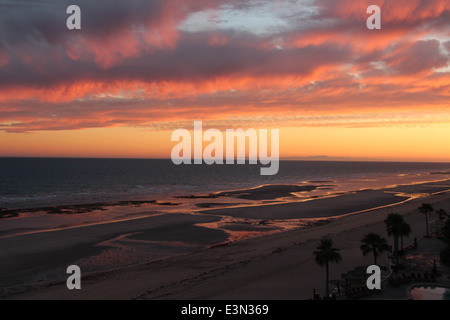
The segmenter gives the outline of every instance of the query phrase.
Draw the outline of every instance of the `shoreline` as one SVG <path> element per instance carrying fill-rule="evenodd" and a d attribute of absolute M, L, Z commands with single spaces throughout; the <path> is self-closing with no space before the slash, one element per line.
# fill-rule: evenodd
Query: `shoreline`
<path fill-rule="evenodd" d="M 393 206 L 410 200 L 414 198 L 450 190 L 450 179 L 440 179 L 426 182 L 418 182 L 410 184 L 402 184 L 375 189 L 364 189 L 342 192 L 332 192 L 320 195 L 314 195 L 310 194 L 323 188 L 327 191 L 329 185 L 312 185 L 280 184 L 262 185 L 251 188 L 223 191 L 205 194 L 174 196 L 156 200 L 127 200 L 112 202 L 102 202 L 86 204 L 76 204 L 24 209 L 0 209 L 0 221 L 5 225 L 11 224 L 17 227 L 0 226 L 0 239 L 4 238 L 36 233 L 57 231 L 67 229 L 79 228 L 151 217 L 159 214 L 178 213 L 208 215 L 231 218 L 242 227 L 242 222 L 250 220 L 254 224 L 265 225 L 271 223 L 266 229 L 284 229 L 278 225 L 276 221 L 295 221 L 330 218 L 346 215 L 366 212 L 377 208 Z M 24 218 L 32 219 L 32 226 L 28 227 L 20 225 Z M 39 214 L 42 219 L 52 221 L 47 225 L 40 220 L 37 224 L 44 224 L 37 228 L 35 224 Z M 234 228 L 220 227 L 216 226 L 210 226 L 215 229 L 222 229 L 230 231 Z M 297 196 L 300 191 L 305 196 Z M 300 221 L 297 226 L 305 226 Z M 59 216 L 63 222 L 57 222 Z M 277 211 L 282 211 L 282 213 L 273 214 Z M 332 181 L 319 181 L 323 183 Z"/>
<path fill-rule="evenodd" d="M 330 179 L 312 180 L 280 181 L 261 184 L 257 182 L 253 184 L 238 188 L 230 186 L 229 188 L 217 187 L 203 187 L 190 193 L 188 189 L 175 189 L 167 193 L 157 192 L 152 195 L 151 191 L 136 195 L 107 197 L 99 200 L 73 200 L 71 196 L 64 200 L 57 198 L 56 202 L 47 201 L 43 204 L 32 202 L 28 204 L 19 198 L 17 204 L 0 204 L 0 220 L 5 215 L 14 216 L 18 213 L 29 211 L 44 211 L 55 214 L 60 214 L 70 210 L 77 214 L 77 209 L 94 210 L 129 203 L 153 203 L 162 202 L 168 205 L 177 205 L 177 199 L 201 199 L 227 197 L 240 194 L 240 199 L 256 200 L 266 200 L 263 198 L 258 198 L 259 189 L 275 187 L 274 193 L 279 192 L 281 198 L 285 195 L 290 196 L 288 189 L 275 190 L 279 187 L 288 188 L 298 188 L 299 190 L 290 190 L 294 193 L 301 193 L 307 191 L 313 194 L 318 191 L 336 188 L 336 192 L 350 192 L 367 189 L 375 190 L 406 185 L 433 183 L 444 181 L 450 181 L 450 171 L 426 171 L 406 174 L 396 174 L 392 176 L 361 176 L 339 177 Z M 265 191 L 260 193 L 267 200 L 278 198 Z M 250 191 L 249 197 L 245 196 L 245 191 Z M 376 181 L 380 182 L 374 186 L 370 185 Z M 4 197 L 3 201 L 14 201 Z"/>
<path fill-rule="evenodd" d="M 341 191 L 320 195 L 307 195 L 296 198 L 296 193 L 308 192 L 322 190 L 333 190 L 329 187 L 337 187 L 332 180 L 314 181 L 305 181 L 306 184 L 267 184 L 241 189 L 230 189 L 206 193 L 190 194 L 169 196 L 159 199 L 106 201 L 43 206 L 16 208 L 6 208 L 0 207 L 0 219 L 18 218 L 20 214 L 41 212 L 49 214 L 62 215 L 89 213 L 95 211 L 105 211 L 109 208 L 122 206 L 129 207 L 133 206 L 137 207 L 148 204 L 164 207 L 177 206 L 183 204 L 175 201 L 185 199 L 191 200 L 210 199 L 231 198 L 254 201 L 256 205 L 274 202 L 292 202 L 292 200 L 311 200 L 346 195 L 358 192 L 373 191 L 388 191 L 396 194 L 401 197 L 403 194 L 426 193 L 430 194 L 447 190 L 450 190 L 450 179 L 446 178 L 445 179 L 431 180 L 373 188 L 364 188 L 352 190 Z M 436 184 L 433 189 L 423 188 L 419 190 L 412 191 L 407 189 L 413 189 L 423 185 L 426 186 L 431 184 Z M 227 203 L 213 203 L 209 204 L 220 206 L 229 204 Z M 204 203 L 195 203 L 198 208 L 202 209 Z M 235 205 L 241 205 L 241 203 L 235 203 Z M 249 203 L 243 203 L 244 206 Z"/>
<path fill-rule="evenodd" d="M 250 281 L 246 277 L 232 271 L 232 276 L 225 276 L 228 270 L 238 270 L 252 266 L 250 274 L 259 272 L 259 264 L 266 259 L 272 260 L 267 268 L 274 268 L 281 263 L 274 260 L 274 256 L 280 257 L 289 254 L 290 258 L 283 261 L 289 265 L 293 263 L 294 248 L 303 247 L 304 258 L 311 263 L 313 245 L 322 235 L 333 234 L 342 237 L 356 229 L 367 229 L 375 222 L 379 224 L 388 212 L 395 211 L 405 214 L 412 214 L 420 202 L 440 202 L 450 203 L 450 192 L 442 192 L 423 198 L 412 198 L 388 206 L 368 209 L 358 213 L 349 213 L 338 216 L 330 217 L 331 220 L 313 225 L 294 226 L 288 230 L 261 233 L 243 240 L 233 242 L 221 241 L 204 246 L 198 244 L 210 238 L 212 234 L 221 237 L 217 232 L 207 235 L 200 235 L 197 231 L 205 229 L 203 225 L 217 222 L 221 215 L 206 214 L 201 209 L 194 215 L 180 214 L 176 216 L 172 213 L 155 217 L 137 219 L 133 222 L 127 221 L 92 226 L 95 232 L 87 232 L 87 227 L 80 226 L 79 230 L 94 238 L 89 248 L 100 249 L 94 245 L 141 230 L 144 234 L 144 238 L 132 237 L 125 239 L 133 241 L 152 240 L 150 232 L 158 231 L 162 240 L 173 231 L 173 225 L 165 224 L 164 219 L 171 217 L 176 221 L 183 216 L 189 228 L 201 228 L 185 232 L 188 241 L 192 241 L 193 234 L 199 237 L 189 250 L 167 258 L 120 267 L 112 271 L 101 271 L 89 273 L 83 280 L 83 290 L 79 293 L 69 292 L 62 283 L 50 285 L 46 283 L 30 285 L 23 284 L 6 290 L 2 298 L 47 299 L 97 299 L 107 293 L 98 288 L 113 286 L 119 277 L 121 284 L 118 288 L 127 288 L 120 292 L 108 292 L 107 296 L 113 299 L 151 298 L 165 297 L 176 298 L 181 294 L 181 298 L 202 298 L 194 294 L 178 292 L 185 282 L 196 281 L 201 277 L 202 286 L 207 286 L 210 281 L 214 282 L 220 280 L 226 282 L 236 277 L 242 282 Z M 157 279 L 125 282 L 123 278 L 126 274 L 129 280 L 137 276 L 142 277 L 147 272 L 153 275 L 158 274 Z M 43 243 L 35 243 L 35 250 L 48 250 Z M 67 247 L 78 246 L 86 241 L 76 240 Z M 99 240 L 97 232 L 101 227 L 104 232 L 103 240 Z M 234 295 L 230 293 L 227 299 L 242 298 L 240 294 Z M 166 293 L 157 288 L 169 288 L 174 285 L 174 289 Z M 150 230 L 144 231 L 143 221 L 148 221 Z M 24 291 L 21 295 L 7 295 L 8 290 L 10 293 Z M 112 237 L 111 226 L 118 228 L 114 233 L 117 237 Z M 208 221 L 192 221 L 193 216 L 197 219 L 211 219 Z M 8 240 L 13 242 L 24 237 L 23 235 Z M 321 276 L 315 275 L 316 280 L 320 286 Z M 275 211 L 277 204 L 267 206 Z M 155 230 L 155 222 L 163 225 Z M 48 234 L 43 233 L 39 235 L 45 239 Z M 295 202 L 296 206 L 303 202 Z M 47 238 L 47 244 L 52 243 Z M 318 200 L 311 200 L 312 204 Z M 310 268 L 315 269 L 313 264 Z M 211 288 L 216 285 L 210 284 Z"/>

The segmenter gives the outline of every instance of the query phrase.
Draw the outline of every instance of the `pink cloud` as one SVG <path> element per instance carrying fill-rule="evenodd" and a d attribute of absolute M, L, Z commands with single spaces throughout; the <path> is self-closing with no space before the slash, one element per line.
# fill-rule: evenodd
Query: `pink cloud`
<path fill-rule="evenodd" d="M 433 38 L 435 34 L 448 34 L 448 19 L 450 5 L 448 1 L 349 1 L 316 0 L 319 11 L 313 16 L 324 24 L 309 20 L 297 22 L 287 28 L 264 36 L 240 29 L 183 31 L 178 27 L 191 13 L 221 7 L 222 1 L 187 1 L 175 0 L 156 2 L 117 3 L 107 5 L 102 1 L 86 7 L 82 32 L 72 33 L 54 27 L 50 12 L 40 19 L 25 10 L 19 14 L 30 18 L 25 27 L 5 19 L 12 24 L 0 30 L 3 41 L 0 45 L 0 124 L 0 130 L 13 131 L 58 130 L 125 125 L 141 126 L 161 122 L 176 122 L 201 117 L 218 121 L 235 116 L 262 118 L 276 117 L 293 119 L 302 114 L 344 114 L 361 110 L 369 112 L 404 111 L 421 109 L 438 110 L 448 108 L 449 74 L 436 74 L 433 70 L 448 65 L 448 56 L 440 49 L 441 45 L 450 52 L 449 41 Z M 383 8 L 383 29 L 373 32 L 365 27 L 367 5 L 378 4 Z M 228 2 L 238 11 L 244 3 Z M 101 4 L 106 5 L 105 12 L 101 12 Z M 27 30 L 35 30 L 26 36 Z"/>

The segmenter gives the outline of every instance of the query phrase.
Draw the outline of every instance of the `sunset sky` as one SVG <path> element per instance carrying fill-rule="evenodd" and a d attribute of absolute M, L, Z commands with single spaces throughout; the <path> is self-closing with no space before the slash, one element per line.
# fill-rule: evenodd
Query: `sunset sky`
<path fill-rule="evenodd" d="M 310 157 L 324 155 L 335 158 L 411 161 L 450 161 L 450 0 L 319 0 L 241 1 L 201 0 L 120 1 L 102 0 L 0 0 L 0 156 L 122 157 L 146 157 L 169 158 L 174 143 L 170 140 L 172 131 L 179 128 L 193 129 L 193 121 L 202 120 L 205 128 L 225 129 L 230 128 L 280 128 L 280 157 Z M 382 30 L 368 30 L 366 25 L 368 5 L 378 5 L 382 12 Z M 68 30 L 66 8 L 73 3 L 81 8 L 81 30 Z"/>

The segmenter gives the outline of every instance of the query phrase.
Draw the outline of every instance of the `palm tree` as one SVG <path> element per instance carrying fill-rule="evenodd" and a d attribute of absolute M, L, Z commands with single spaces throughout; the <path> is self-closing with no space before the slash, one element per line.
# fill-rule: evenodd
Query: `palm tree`
<path fill-rule="evenodd" d="M 314 251 L 315 260 L 318 265 L 323 266 L 325 265 L 326 269 L 326 288 L 325 293 L 326 297 L 329 297 L 329 263 L 331 262 L 339 263 L 342 259 L 340 252 L 339 254 L 339 249 L 335 248 L 332 239 L 327 237 L 321 239 L 319 244 L 316 248 L 317 251 Z"/>
<path fill-rule="evenodd" d="M 428 214 L 434 211 L 433 207 L 429 204 L 422 203 L 422 205 L 418 208 L 420 212 L 425 214 L 426 224 L 426 237 L 429 238 L 428 218 Z"/>
<path fill-rule="evenodd" d="M 365 235 L 363 239 L 361 240 L 362 244 L 360 247 L 364 256 L 368 256 L 367 255 L 372 252 L 374 259 L 374 264 L 377 265 L 377 260 L 378 256 L 384 252 L 389 250 L 389 246 L 385 238 L 383 238 L 378 234 L 374 233 L 370 233 L 366 235 Z"/>
<path fill-rule="evenodd" d="M 398 237 L 402 234 L 401 229 L 404 222 L 403 218 L 400 214 L 396 213 L 390 213 L 384 221 L 387 229 L 387 232 L 389 236 L 393 236 L 394 240 L 394 252 L 395 264 L 399 263 L 398 262 Z"/>
<path fill-rule="evenodd" d="M 411 234 L 411 227 L 408 223 L 404 221 L 404 222 L 400 224 L 399 229 L 400 235 L 399 233 L 401 240 L 401 250 L 403 253 L 404 248 L 403 243 L 403 238 L 404 236 L 407 237 Z"/>

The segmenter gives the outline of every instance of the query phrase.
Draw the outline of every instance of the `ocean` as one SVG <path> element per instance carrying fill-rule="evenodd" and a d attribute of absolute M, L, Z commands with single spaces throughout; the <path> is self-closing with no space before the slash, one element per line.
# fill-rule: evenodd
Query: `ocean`
<path fill-rule="evenodd" d="M 303 184 L 330 183 L 335 186 L 334 191 L 351 191 L 366 188 L 379 188 L 389 186 L 450 179 L 450 163 L 374 162 L 306 161 L 280 161 L 280 168 L 278 174 L 273 176 L 260 176 L 260 165 L 174 165 L 170 159 L 90 159 L 68 158 L 0 158 L 0 208 L 14 209 L 43 207 L 74 204 L 84 204 L 113 201 L 144 200 L 166 199 L 174 196 L 210 193 L 214 192 L 248 188 L 273 184 Z"/>

